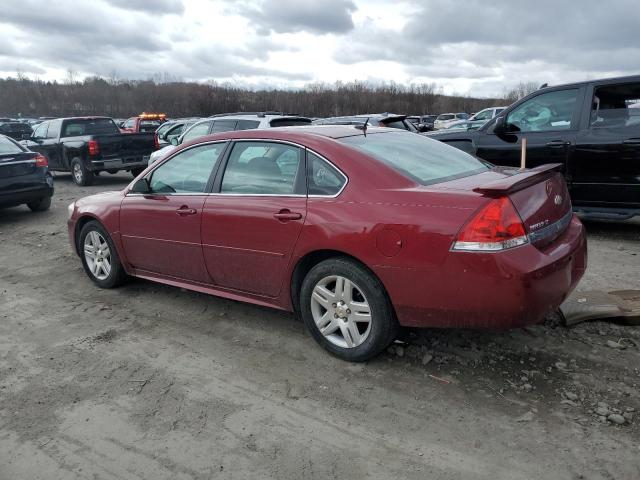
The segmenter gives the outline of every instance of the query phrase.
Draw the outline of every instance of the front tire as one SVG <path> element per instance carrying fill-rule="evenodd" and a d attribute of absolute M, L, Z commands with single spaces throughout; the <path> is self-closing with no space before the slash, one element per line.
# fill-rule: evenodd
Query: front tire
<path fill-rule="evenodd" d="M 31 211 L 36 212 L 45 211 L 49 209 L 51 205 L 51 196 L 47 197 L 44 197 L 34 201 L 26 203 L 28 207 Z"/>
<path fill-rule="evenodd" d="M 70 165 L 71 169 L 72 176 L 74 183 L 80 186 L 88 186 L 92 184 L 94 179 L 94 173 L 87 169 L 82 159 L 76 157 L 72 160 Z"/>
<path fill-rule="evenodd" d="M 302 284 L 300 296 L 300 308 L 304 322 L 315 340 L 324 348 L 334 355 L 344 360 L 356 362 L 366 361 L 382 352 L 395 338 L 398 328 L 393 308 L 380 281 L 368 270 L 356 262 L 345 258 L 334 258 L 323 261 L 312 268 L 306 276 Z"/>
<path fill-rule="evenodd" d="M 85 271 L 92 281 L 102 288 L 113 288 L 125 282 L 127 275 L 119 259 L 116 249 L 110 236 L 104 227 L 96 221 L 91 221 L 84 225 L 80 232 L 78 239 L 78 245 L 83 266 Z"/>

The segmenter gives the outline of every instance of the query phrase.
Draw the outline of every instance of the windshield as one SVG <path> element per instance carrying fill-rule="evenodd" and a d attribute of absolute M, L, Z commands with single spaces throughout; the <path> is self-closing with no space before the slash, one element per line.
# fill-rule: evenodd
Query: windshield
<path fill-rule="evenodd" d="M 63 136 L 65 137 L 103 134 L 110 134 L 121 133 L 111 118 L 99 118 L 97 119 L 73 119 L 65 122 Z"/>
<path fill-rule="evenodd" d="M 10 140 L 6 137 L 0 135 L 0 155 L 22 153 L 23 149 L 17 145 L 17 144 Z"/>
<path fill-rule="evenodd" d="M 340 141 L 387 164 L 400 173 L 423 185 L 428 185 L 471 175 L 485 171 L 490 168 L 470 155 L 439 141 L 420 135 L 404 132 L 391 132 L 347 137 L 340 139 Z"/>

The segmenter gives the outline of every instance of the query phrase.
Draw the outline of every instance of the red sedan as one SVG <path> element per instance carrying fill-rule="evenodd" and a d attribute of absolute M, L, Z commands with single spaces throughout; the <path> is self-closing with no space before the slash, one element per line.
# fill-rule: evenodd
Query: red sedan
<path fill-rule="evenodd" d="M 69 235 L 89 277 L 100 287 L 111 288 L 133 276 L 229 298 L 296 312 L 322 347 L 342 358 L 358 362 L 376 355 L 392 342 L 399 325 L 427 327 L 515 327 L 539 322 L 565 299 L 583 275 L 586 265 L 586 241 L 582 223 L 573 215 L 565 182 L 554 164 L 524 171 L 496 168 L 440 142 L 416 134 L 392 129 L 370 128 L 367 132 L 352 126 L 323 126 L 229 132 L 208 136 L 182 146 L 169 157 L 147 169 L 123 191 L 92 195 L 69 205 Z"/>

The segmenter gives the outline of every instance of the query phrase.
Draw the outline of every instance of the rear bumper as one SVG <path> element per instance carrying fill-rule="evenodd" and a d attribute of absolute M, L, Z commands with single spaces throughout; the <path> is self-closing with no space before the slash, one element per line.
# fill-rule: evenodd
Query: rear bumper
<path fill-rule="evenodd" d="M 147 168 L 150 156 L 149 154 L 143 155 L 140 154 L 119 158 L 92 160 L 89 163 L 91 171 L 120 170 L 143 167 Z"/>
<path fill-rule="evenodd" d="M 585 272 L 587 261 L 587 248 L 584 228 L 578 218 L 574 215 L 567 229 L 548 247 L 541 249 L 529 244 L 498 253 L 451 252 L 444 263 L 435 270 L 374 268 L 386 286 L 397 313 L 399 323 L 406 326 L 425 327 L 503 328 L 517 327 L 538 323 L 549 313 L 555 311 L 575 287 Z"/>
<path fill-rule="evenodd" d="M 39 173 L 38 177 L 30 180 L 25 178 L 15 177 L 0 180 L 0 207 L 6 207 L 24 204 L 38 199 L 52 196 L 54 192 L 53 183 L 53 177 L 48 172 L 43 175 Z"/>

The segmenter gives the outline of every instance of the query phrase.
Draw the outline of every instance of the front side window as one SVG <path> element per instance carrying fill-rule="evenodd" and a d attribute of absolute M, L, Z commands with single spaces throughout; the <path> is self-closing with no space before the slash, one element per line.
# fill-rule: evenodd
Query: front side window
<path fill-rule="evenodd" d="M 59 136 L 62 123 L 62 120 L 54 120 L 50 122 L 49 123 L 49 127 L 47 133 L 47 138 L 51 139 L 55 139 Z"/>
<path fill-rule="evenodd" d="M 577 103 L 577 99 L 578 89 L 568 89 L 540 94 L 523 103 L 508 114 L 506 121 L 507 126 L 510 131 L 524 132 L 567 130 L 572 128 L 572 121 Z"/>
<path fill-rule="evenodd" d="M 219 160 L 220 155 L 224 149 L 225 143 L 216 143 L 194 147 L 181 152 L 153 171 L 150 181 L 150 189 L 152 193 L 163 194 L 186 193 L 205 193 L 207 185 L 213 170 Z"/>
<path fill-rule="evenodd" d="M 332 166 L 324 160 L 311 152 L 307 152 L 307 186 L 309 195 L 318 195 L 333 196 L 338 194 L 346 182 L 346 178 Z"/>
<path fill-rule="evenodd" d="M 33 137 L 41 139 L 46 138 L 47 131 L 48 127 L 48 123 L 41 123 L 36 129 L 33 134 Z"/>
<path fill-rule="evenodd" d="M 231 152 L 222 182 L 221 193 L 286 195 L 295 193 L 300 163 L 301 151 L 298 147 L 284 144 L 265 142 L 237 142 Z"/>
<path fill-rule="evenodd" d="M 187 142 L 191 140 L 195 139 L 208 134 L 211 122 L 204 122 L 193 125 L 190 129 L 185 132 L 182 142 Z"/>
<path fill-rule="evenodd" d="M 346 137 L 340 139 L 340 141 L 376 159 L 389 166 L 401 174 L 423 185 L 428 185 L 472 175 L 488 170 L 488 166 L 470 155 L 439 141 L 411 133 L 390 130 L 389 133 L 379 133 Z"/>
<path fill-rule="evenodd" d="M 486 110 L 481 112 L 480 112 L 473 117 L 474 120 L 488 120 L 492 118 L 492 110 Z"/>
<path fill-rule="evenodd" d="M 129 119 L 124 123 L 123 128 L 134 128 L 135 124 L 135 120 L 133 119 Z"/>

